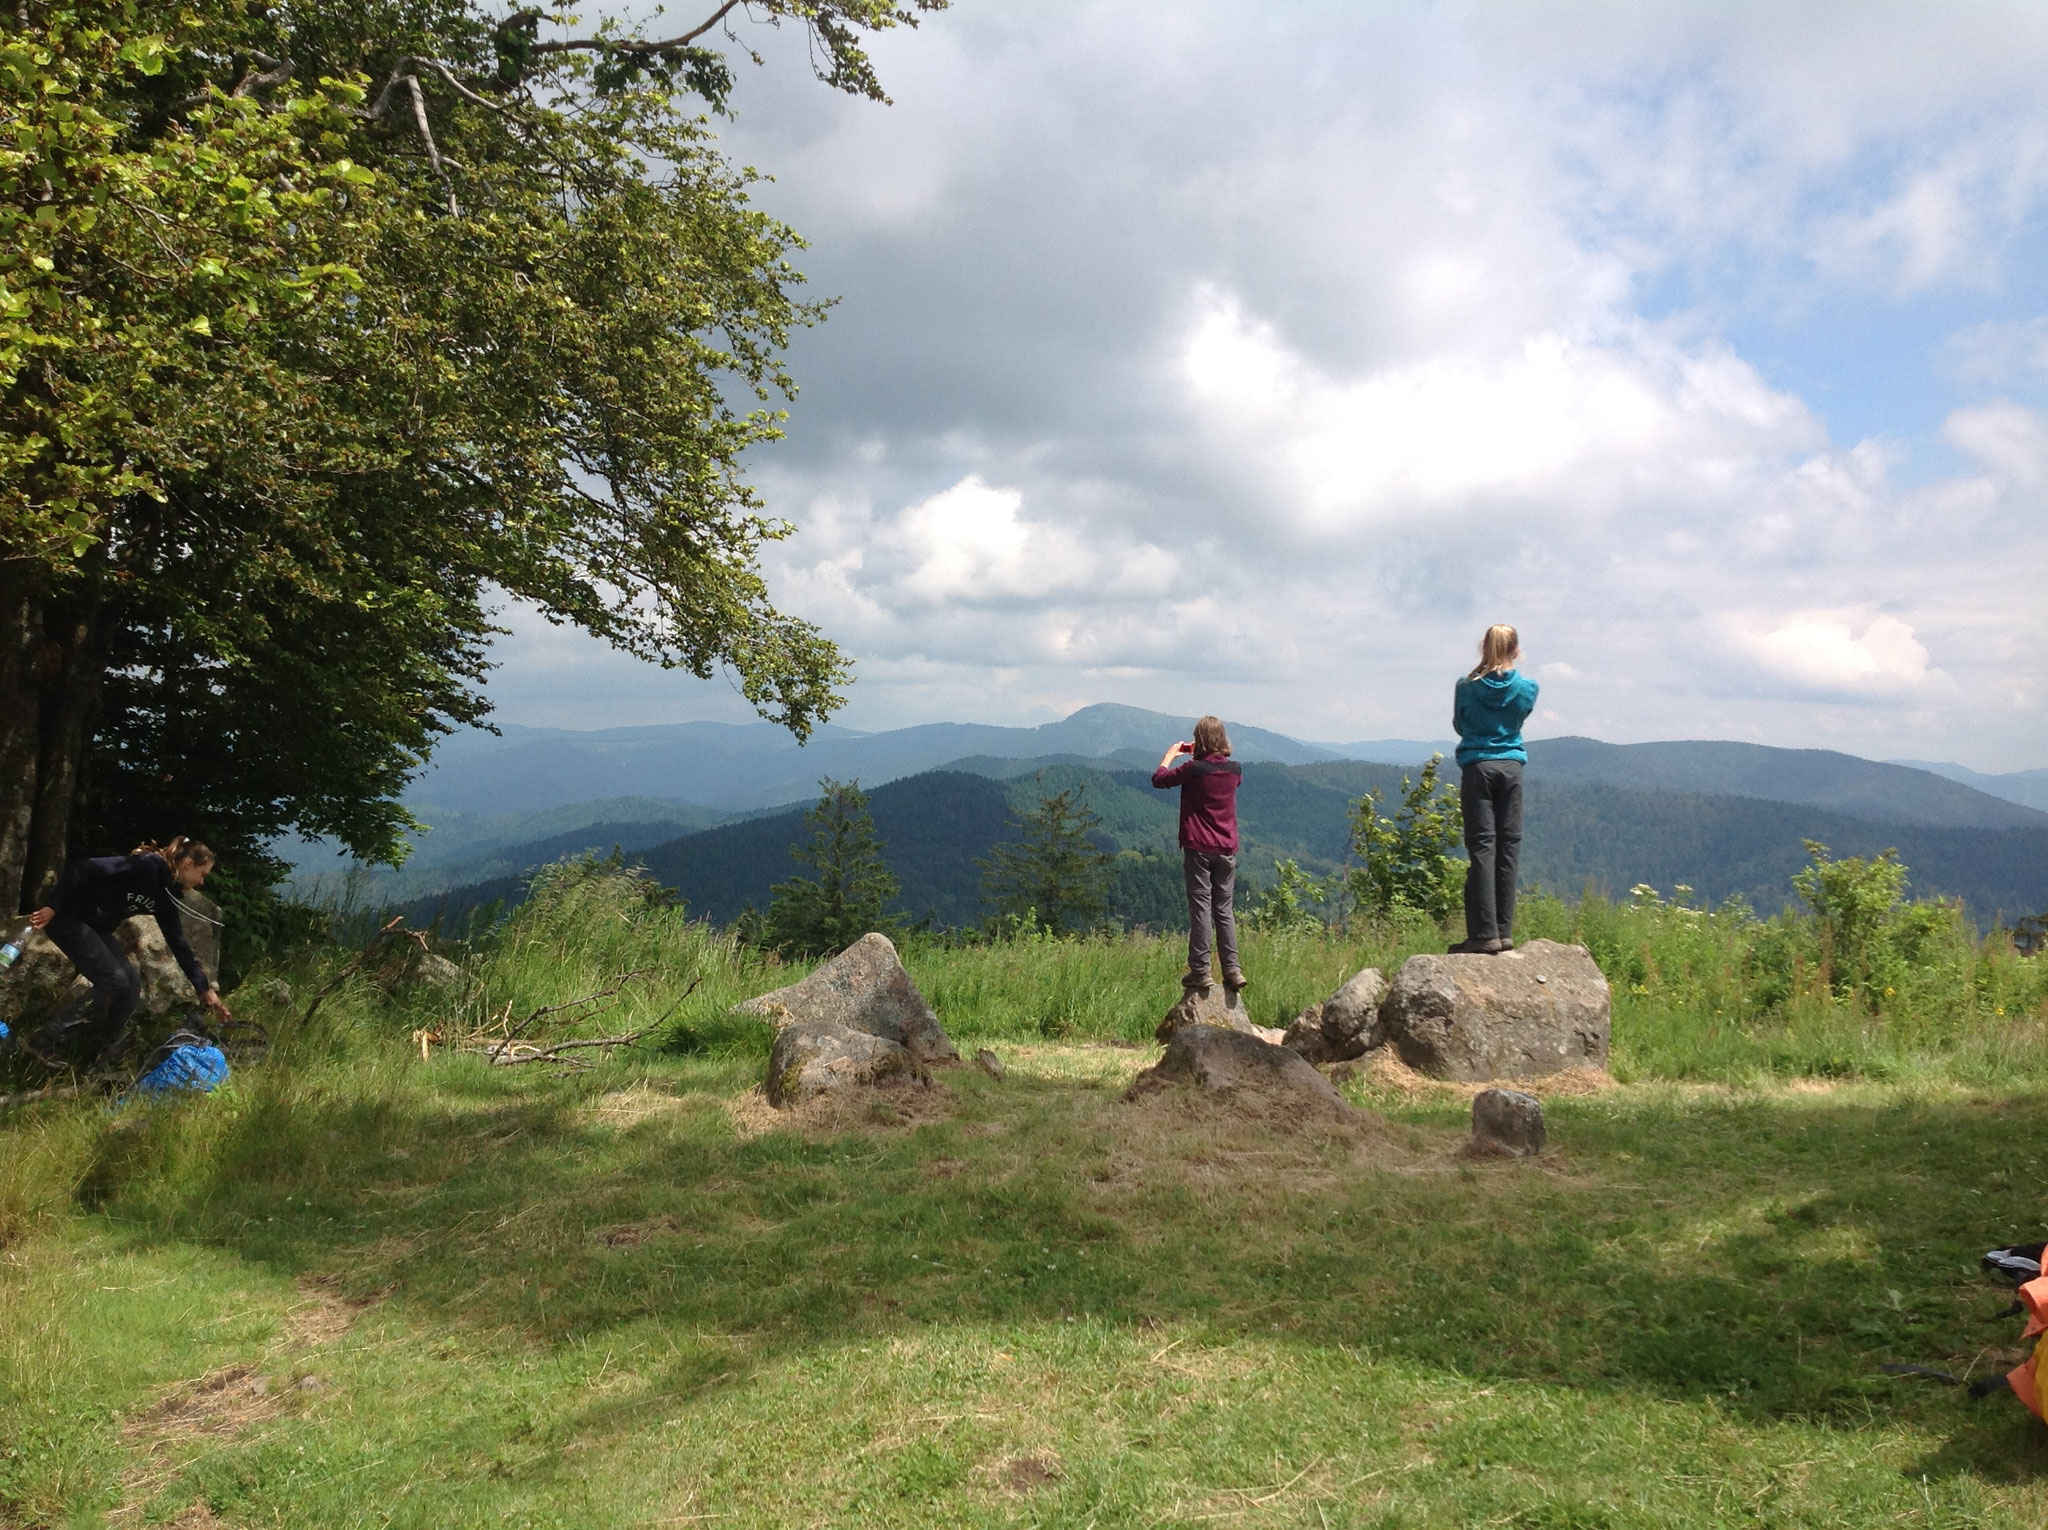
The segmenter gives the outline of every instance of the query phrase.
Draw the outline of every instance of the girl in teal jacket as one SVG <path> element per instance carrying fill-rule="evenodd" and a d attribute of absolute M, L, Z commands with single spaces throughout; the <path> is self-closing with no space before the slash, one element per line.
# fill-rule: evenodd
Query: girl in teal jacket
<path fill-rule="evenodd" d="M 1520 656 L 1518 634 L 1512 625 L 1489 626 L 1482 640 L 1479 664 L 1455 686 L 1453 723 L 1460 740 L 1455 757 L 1461 769 L 1461 804 L 1468 863 L 1464 896 L 1467 938 L 1449 949 L 1454 953 L 1491 954 L 1511 950 L 1522 817 L 1522 775 L 1527 756 L 1520 731 L 1538 696 L 1538 683 L 1514 670 Z"/>

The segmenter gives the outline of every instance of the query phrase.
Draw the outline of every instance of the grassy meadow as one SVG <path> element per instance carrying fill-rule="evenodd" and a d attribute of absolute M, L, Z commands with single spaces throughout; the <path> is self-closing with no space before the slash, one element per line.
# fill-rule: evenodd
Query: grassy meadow
<path fill-rule="evenodd" d="M 146 1109 L 46 1100 L 0 1116 L 0 1526 L 459 1526 L 2000 1526 L 2048 1523 L 2048 1434 L 2018 1404 L 1877 1373 L 1896 1360 L 1977 1375 L 2015 1363 L 2018 1325 L 1975 1261 L 1991 1245 L 2048 1233 L 2048 966 L 1931 916 L 1871 935 L 1662 903 L 1529 900 L 1522 933 L 1585 941 L 1615 986 L 1612 1077 L 1568 1076 L 1544 1087 L 1552 1151 L 1524 1164 L 1463 1157 L 1469 1092 L 1380 1067 L 1343 1085 L 1370 1112 L 1348 1127 L 1232 1117 L 1173 1096 L 1120 1103 L 1181 970 L 1176 941 L 1140 936 L 906 946 L 906 960 L 963 1051 L 995 1050 L 1004 1080 L 967 1068 L 867 1105 L 778 1118 L 755 1096 L 771 1033 L 726 1008 L 799 975 L 604 876 L 566 876 L 462 958 L 460 988 L 413 982 L 400 946 L 366 960 L 305 1017 L 351 953 L 309 949 L 278 958 L 234 996 L 275 1044 L 215 1097 Z M 1358 969 L 1439 945 L 1439 931 L 1418 925 L 1248 938 L 1254 1018 L 1278 1023 Z M 535 1036 L 653 1030 L 642 1044 L 581 1071 L 491 1065 L 449 1043 L 633 973 L 607 1013 L 542 1016 Z"/>

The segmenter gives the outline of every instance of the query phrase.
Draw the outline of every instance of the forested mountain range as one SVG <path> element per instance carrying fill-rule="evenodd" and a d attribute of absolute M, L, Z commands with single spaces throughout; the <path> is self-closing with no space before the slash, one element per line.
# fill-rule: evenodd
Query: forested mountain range
<path fill-rule="evenodd" d="M 1062 720 L 1032 728 L 942 722 L 870 734 L 826 724 L 800 747 L 786 730 L 769 724 L 698 723 L 591 731 L 505 727 L 501 736 L 471 731 L 442 743 L 432 764 L 408 792 L 409 802 L 472 812 L 526 811 L 582 800 L 600 786 L 605 795 L 636 794 L 675 799 L 729 812 L 813 800 L 819 778 L 857 779 L 871 787 L 973 756 L 1031 760 L 1061 756 L 1094 760 L 1128 749 L 1155 762 L 1167 743 L 1187 736 L 1194 719 L 1104 703 L 1084 708 Z M 1403 758 L 1412 747 L 1404 742 L 1339 746 L 1310 744 L 1251 725 L 1229 722 L 1235 752 L 1241 760 L 1295 763 L 1362 756 Z M 1422 759 L 1432 746 L 1414 745 Z"/>
<path fill-rule="evenodd" d="M 1980 923 L 2048 908 L 2048 817 L 1914 771 L 1817 751 L 1760 751 L 1754 746 L 1609 746 L 1589 740 L 1557 740 L 1531 745 L 1523 881 L 1572 895 L 1588 886 L 1619 895 L 1640 881 L 1668 892 L 1682 882 L 1704 903 L 1737 896 L 1770 913 L 1792 898 L 1790 877 L 1806 860 L 1803 840 L 1818 839 L 1839 855 L 1870 855 L 1896 847 L 1911 872 L 1914 895 L 1962 896 Z M 1114 885 L 1116 912 L 1127 921 L 1169 924 L 1179 917 L 1174 794 L 1151 789 L 1147 771 L 1115 768 L 1126 761 L 1064 757 L 1036 761 L 969 757 L 947 769 L 889 781 L 871 792 L 872 814 L 903 889 L 897 911 L 944 926 L 975 923 L 981 916 L 979 858 L 1012 833 L 1008 816 L 1045 794 L 1079 784 L 1103 822 L 1100 845 L 1119 854 Z M 1287 856 L 1322 874 L 1346 864 L 1349 805 L 1369 789 L 1393 798 L 1413 769 L 1359 760 L 1248 764 L 1240 800 L 1242 878 L 1248 887 L 1271 881 L 1274 860 Z M 789 849 L 808 838 L 799 806 L 643 846 L 633 856 L 695 908 L 720 923 L 766 902 L 773 884 L 798 873 Z M 512 874 L 414 905 L 420 915 L 519 896 L 521 881 Z M 1679 790 L 1663 783 L 1732 781 L 1750 792 Z M 572 832 L 550 840 L 540 863 L 578 838 Z M 613 844 L 594 826 L 586 848 L 609 851 Z M 1772 775 L 1770 755 L 1793 755 Z M 1755 794 L 1765 788 L 1788 793 L 1787 801 Z"/>
<path fill-rule="evenodd" d="M 1931 762 L 1911 760 L 1895 760 L 1888 763 L 1930 772 L 1996 797 L 2048 812 L 2048 769 L 2032 769 L 1999 774 L 1981 773 L 1951 762 Z"/>

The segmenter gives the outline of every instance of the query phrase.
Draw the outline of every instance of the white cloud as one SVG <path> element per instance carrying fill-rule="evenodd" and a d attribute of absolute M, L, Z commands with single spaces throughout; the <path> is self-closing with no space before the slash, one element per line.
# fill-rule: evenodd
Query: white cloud
<path fill-rule="evenodd" d="M 1452 678 L 1488 620 L 1515 620 L 1542 674 L 1553 728 L 1621 739 L 1712 734 L 2017 766 L 2048 764 L 2048 712 L 2032 675 L 2048 561 L 2048 267 L 2037 231 L 2048 192 L 2048 9 L 2029 4 L 1748 7 L 1458 0 L 1444 6 L 1245 9 L 1213 0 L 1064 0 L 1049 9 L 956 8 L 877 49 L 894 107 L 837 99 L 815 87 L 787 33 L 768 36 L 770 68 L 742 79 L 737 154 L 777 174 L 760 197 L 813 240 L 802 263 L 841 306 L 797 347 L 793 436 L 757 461 L 769 503 L 801 528 L 764 557 L 778 601 L 820 623 L 861 660 L 852 722 L 1033 716 L 1099 699 L 1232 714 L 1324 738 L 1439 735 Z M 1911 423 L 1877 438 L 1830 428 L 1877 348 L 1895 353 Z M 1895 343 L 1886 327 L 1914 317 L 1955 333 Z"/>
<path fill-rule="evenodd" d="M 1802 614 L 1750 640 L 1753 653 L 1764 668 L 1783 679 L 1818 692 L 1887 697 L 1909 693 L 1946 676 L 1929 668 L 1929 654 L 1910 626 L 1889 614 L 1867 619 L 1859 634 L 1848 619 L 1826 614 Z"/>
<path fill-rule="evenodd" d="M 2048 475 L 2048 420 L 2037 412 L 2006 401 L 1954 411 L 1942 425 L 1943 439 L 1978 459 L 1990 473 L 2007 485 L 2028 489 L 2038 488 Z"/>
<path fill-rule="evenodd" d="M 1819 445 L 1821 432 L 1797 400 L 1769 388 L 1752 369 L 1718 348 L 1688 355 L 1638 325 L 1602 345 L 1551 332 L 1533 334 L 1499 358 L 1452 353 L 1350 379 L 1330 376 L 1286 348 L 1271 325 L 1249 320 L 1236 300 L 1210 289 L 1182 351 L 1185 382 L 1208 438 L 1264 459 L 1311 522 L 1329 528 L 1432 515 L 1486 500 L 1540 503 L 1547 519 L 1603 511 L 1658 484 L 1683 497 L 1726 477 L 1733 461 Z"/>

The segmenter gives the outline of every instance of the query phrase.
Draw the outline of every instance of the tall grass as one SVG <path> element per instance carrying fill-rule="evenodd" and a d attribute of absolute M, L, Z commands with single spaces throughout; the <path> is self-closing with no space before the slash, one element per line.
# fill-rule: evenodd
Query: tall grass
<path fill-rule="evenodd" d="M 1611 983 L 1616 1074 L 1739 1083 L 1789 1076 L 1943 1080 L 1975 1086 L 2048 1083 L 2048 962 L 2018 955 L 2003 930 L 1979 937 L 1951 905 L 1905 904 L 1897 913 L 1899 941 L 1874 961 L 1875 982 L 1852 981 L 1831 969 L 1825 921 L 1792 910 L 1763 921 L 1738 904 L 1705 911 L 1643 891 L 1627 901 L 1589 895 L 1572 904 L 1542 893 L 1523 899 L 1518 927 L 1521 939 L 1543 937 L 1586 946 Z"/>

